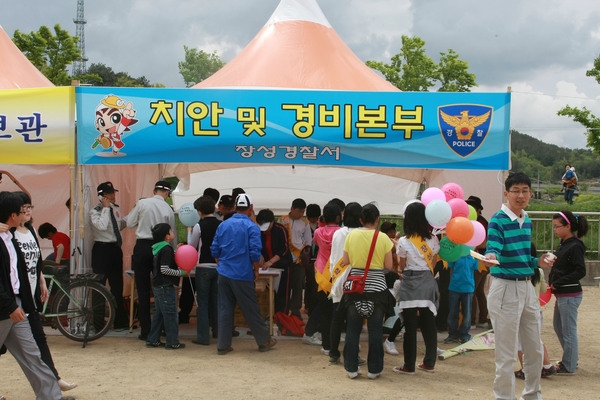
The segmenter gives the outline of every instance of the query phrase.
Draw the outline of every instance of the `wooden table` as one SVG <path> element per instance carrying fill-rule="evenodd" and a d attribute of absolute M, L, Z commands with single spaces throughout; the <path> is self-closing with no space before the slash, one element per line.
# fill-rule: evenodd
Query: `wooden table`
<path fill-rule="evenodd" d="M 267 284 L 269 293 L 269 331 L 272 336 L 273 333 L 273 328 L 274 320 L 273 322 L 274 306 L 274 294 L 275 290 L 274 286 L 275 278 L 280 277 L 282 271 L 274 269 L 270 269 L 266 270 L 260 270 L 259 275 L 257 279 L 260 280 L 265 279 Z M 135 272 L 131 269 L 125 271 L 126 275 L 131 279 L 130 294 L 129 326 L 129 332 L 133 332 L 134 313 L 135 291 Z M 195 268 L 191 270 L 189 276 L 195 276 Z"/>

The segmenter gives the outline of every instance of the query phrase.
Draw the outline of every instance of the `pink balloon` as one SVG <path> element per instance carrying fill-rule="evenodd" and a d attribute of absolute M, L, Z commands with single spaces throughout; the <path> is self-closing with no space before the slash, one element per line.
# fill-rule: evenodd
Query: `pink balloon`
<path fill-rule="evenodd" d="M 460 185 L 457 184 L 452 182 L 450 182 L 443 185 L 441 190 L 444 192 L 446 201 L 448 201 L 451 199 L 455 198 L 464 199 L 464 192 Z"/>
<path fill-rule="evenodd" d="M 468 218 L 469 214 L 469 205 L 462 199 L 458 198 L 454 198 L 447 201 L 447 202 L 450 206 L 452 210 L 452 217 L 456 217 L 459 216 L 463 217 Z"/>
<path fill-rule="evenodd" d="M 189 272 L 197 265 L 199 256 L 197 250 L 193 246 L 185 244 L 181 246 L 176 250 L 175 255 L 175 261 L 178 266 L 182 269 Z"/>
<path fill-rule="evenodd" d="M 429 188 L 428 188 L 422 193 L 421 198 L 421 202 L 426 206 L 433 200 L 439 200 L 446 201 L 446 197 L 444 193 L 441 189 L 435 187 L 431 187 Z"/>
<path fill-rule="evenodd" d="M 479 222 L 470 220 L 473 226 L 473 235 L 471 239 L 464 245 L 474 247 L 478 246 L 483 243 L 486 237 L 486 232 L 484 226 Z"/>

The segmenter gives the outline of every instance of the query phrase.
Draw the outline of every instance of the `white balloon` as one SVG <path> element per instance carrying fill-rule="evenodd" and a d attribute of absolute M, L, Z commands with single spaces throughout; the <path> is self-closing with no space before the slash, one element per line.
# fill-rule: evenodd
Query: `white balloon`
<path fill-rule="evenodd" d="M 436 199 L 431 201 L 427 205 L 425 209 L 425 215 L 427 220 L 431 226 L 438 228 L 442 228 L 449 222 L 452 217 L 452 210 L 450 205 L 445 201 Z"/>
<path fill-rule="evenodd" d="M 189 227 L 193 226 L 200 221 L 200 217 L 196 209 L 194 208 L 192 203 L 184 203 L 179 209 L 178 215 L 180 220 L 185 226 Z"/>

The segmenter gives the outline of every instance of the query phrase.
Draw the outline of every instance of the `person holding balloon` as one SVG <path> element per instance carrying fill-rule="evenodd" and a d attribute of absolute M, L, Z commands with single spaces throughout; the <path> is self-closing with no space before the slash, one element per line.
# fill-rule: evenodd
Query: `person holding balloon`
<path fill-rule="evenodd" d="M 153 316 L 149 333 L 145 345 L 150 348 L 164 347 L 171 350 L 184 348 L 185 344 L 179 342 L 178 335 L 179 329 L 177 305 L 177 288 L 181 277 L 185 275 L 185 271 L 177 266 L 175 259 L 175 252 L 169 244 L 174 238 L 173 231 L 168 223 L 159 223 L 152 228 L 152 235 L 155 242 L 152 246 L 152 253 L 154 257 L 152 275 L 152 287 L 155 299 L 156 310 Z M 166 343 L 160 342 L 160 337 L 163 326 L 166 336 Z"/>
<path fill-rule="evenodd" d="M 399 259 L 399 268 L 402 273 L 402 278 L 400 290 L 399 306 L 405 325 L 405 332 L 403 345 L 404 355 L 404 365 L 392 368 L 395 373 L 414 375 L 416 367 L 426 372 L 434 372 L 437 355 L 437 333 L 435 317 L 439 303 L 439 291 L 433 272 L 440 246 L 438 238 L 432 233 L 432 227 L 426 217 L 424 204 L 420 202 L 413 202 L 407 206 L 404 214 L 403 227 L 405 235 L 398 240 L 397 254 Z M 416 366 L 417 348 L 417 327 L 420 327 L 425 343 L 425 356 L 422 363 Z"/>
<path fill-rule="evenodd" d="M 151 286 L 151 275 L 153 263 L 152 247 L 153 241 L 152 229 L 156 224 L 167 221 L 175 233 L 171 243 L 174 250 L 177 245 L 176 229 L 174 211 L 166 200 L 170 197 L 171 187 L 168 181 L 160 180 L 155 183 L 154 190 L 154 196 L 150 198 L 143 198 L 138 201 L 126 218 L 127 226 L 136 230 L 136 243 L 134 247 L 131 262 L 135 275 L 135 283 L 138 294 L 138 313 L 141 332 L 137 338 L 141 340 L 147 340 L 149 330 L 151 325 L 150 310 Z"/>
<path fill-rule="evenodd" d="M 585 253 L 585 246 L 581 239 L 588 231 L 588 222 L 584 216 L 574 214 L 566 209 L 553 215 L 553 229 L 556 235 L 561 239 L 559 248 L 555 251 L 556 259 L 550 272 L 548 281 L 551 289 L 556 298 L 553 321 L 553 327 L 563 350 L 563 354 L 557 368 L 557 375 L 573 375 L 577 369 L 578 355 L 577 318 L 579 306 L 582 300 L 583 292 L 580 281 L 586 274 L 586 270 L 584 257 Z"/>

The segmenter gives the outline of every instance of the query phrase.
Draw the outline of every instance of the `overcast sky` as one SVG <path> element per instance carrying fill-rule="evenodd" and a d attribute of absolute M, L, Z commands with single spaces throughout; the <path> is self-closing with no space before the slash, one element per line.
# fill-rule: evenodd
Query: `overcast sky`
<path fill-rule="evenodd" d="M 584 74 L 600 54 L 600 0 L 514 0 L 492 1 L 470 0 L 317 0 L 333 28 L 361 60 L 389 61 L 400 49 L 402 35 L 417 36 L 425 41 L 428 55 L 437 62 L 440 52 L 453 49 L 467 62 L 479 85 L 474 91 L 506 91 L 509 85 L 512 89 L 511 127 L 546 142 L 573 148 L 584 148 L 587 142 L 583 127 L 566 117 L 556 117 L 556 111 L 566 105 L 586 107 L 600 117 L 600 84 Z M 267 21 L 280 0 L 178 0 L 168 1 L 146 0 L 88 0 L 85 5 L 85 41 L 88 64 L 103 63 L 117 72 L 124 71 L 134 77 L 145 76 L 153 83 L 161 83 L 169 87 L 185 87 L 177 64 L 184 59 L 184 45 L 209 52 L 216 51 L 225 62 L 229 61 L 245 47 Z M 0 23 L 11 38 L 16 29 L 26 33 L 38 30 L 41 25 L 52 27 L 57 23 L 74 35 L 77 0 L 0 0 Z"/>

